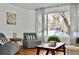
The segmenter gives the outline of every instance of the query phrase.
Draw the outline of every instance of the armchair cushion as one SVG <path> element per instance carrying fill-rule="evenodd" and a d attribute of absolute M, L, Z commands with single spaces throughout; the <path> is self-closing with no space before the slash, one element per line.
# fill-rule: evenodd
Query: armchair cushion
<path fill-rule="evenodd" d="M 26 37 L 26 40 L 38 40 L 36 34 L 37 33 L 24 33 L 23 37 L 24 36 L 25 39 Z"/>
<path fill-rule="evenodd" d="M 0 33 L 0 44 L 3 45 L 9 42 L 11 41 L 5 37 L 3 33 Z"/>

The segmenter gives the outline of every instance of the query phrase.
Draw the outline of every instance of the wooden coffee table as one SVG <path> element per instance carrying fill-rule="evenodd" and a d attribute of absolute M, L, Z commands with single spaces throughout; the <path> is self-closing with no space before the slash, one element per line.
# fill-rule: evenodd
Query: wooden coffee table
<path fill-rule="evenodd" d="M 48 46 L 49 43 L 42 43 L 42 44 L 37 46 L 36 49 L 37 47 L 37 53 L 35 54 L 39 55 L 40 51 L 40 49 L 42 49 L 47 50 L 46 54 L 47 56 L 50 50 L 53 56 L 54 54 L 55 56 L 55 51 L 61 51 L 64 52 L 64 56 L 65 54 L 65 43 L 59 42 L 57 42 L 55 47 L 49 47 L 49 44 Z M 59 50 L 59 49 L 60 49 L 61 50 Z"/>

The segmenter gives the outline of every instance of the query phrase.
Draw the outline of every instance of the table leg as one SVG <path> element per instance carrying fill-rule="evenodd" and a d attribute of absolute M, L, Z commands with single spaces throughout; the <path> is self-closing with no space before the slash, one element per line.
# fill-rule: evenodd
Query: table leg
<path fill-rule="evenodd" d="M 64 55 L 66 54 L 65 47 L 65 45 L 63 45 L 63 49 Z"/>
<path fill-rule="evenodd" d="M 51 54 L 54 55 L 55 55 L 55 51 L 51 50 Z"/>
<path fill-rule="evenodd" d="M 48 49 L 46 52 L 46 55 L 48 55 L 49 51 Z"/>
<path fill-rule="evenodd" d="M 35 55 L 39 55 L 40 51 L 40 48 L 37 48 L 37 54 Z"/>

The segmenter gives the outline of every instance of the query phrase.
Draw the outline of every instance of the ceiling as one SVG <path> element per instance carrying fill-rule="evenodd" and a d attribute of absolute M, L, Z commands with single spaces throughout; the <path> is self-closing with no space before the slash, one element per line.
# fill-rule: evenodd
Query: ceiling
<path fill-rule="evenodd" d="M 10 4 L 20 7 L 27 9 L 36 9 L 44 7 L 45 8 L 49 7 L 53 7 L 58 6 L 67 5 L 69 3 L 10 3 Z"/>

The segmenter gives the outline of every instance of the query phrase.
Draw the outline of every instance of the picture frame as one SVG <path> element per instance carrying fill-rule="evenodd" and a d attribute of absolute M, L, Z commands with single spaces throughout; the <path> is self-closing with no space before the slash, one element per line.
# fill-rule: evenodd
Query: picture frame
<path fill-rule="evenodd" d="M 10 12 L 8 12 L 6 13 L 7 19 L 6 23 L 12 25 L 16 25 L 16 13 Z"/>

